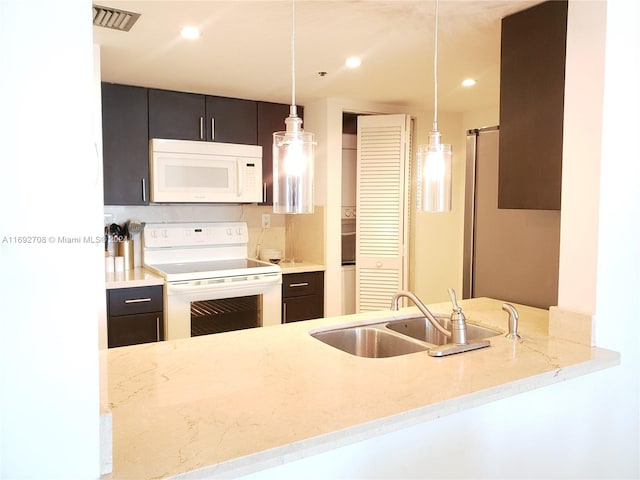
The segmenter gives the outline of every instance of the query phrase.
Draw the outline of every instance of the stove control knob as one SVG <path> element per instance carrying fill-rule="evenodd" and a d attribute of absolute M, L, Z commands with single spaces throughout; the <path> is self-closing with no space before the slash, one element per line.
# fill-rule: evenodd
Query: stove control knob
<path fill-rule="evenodd" d="M 233 234 L 232 228 L 227 228 L 226 231 L 227 235 L 230 236 Z"/>

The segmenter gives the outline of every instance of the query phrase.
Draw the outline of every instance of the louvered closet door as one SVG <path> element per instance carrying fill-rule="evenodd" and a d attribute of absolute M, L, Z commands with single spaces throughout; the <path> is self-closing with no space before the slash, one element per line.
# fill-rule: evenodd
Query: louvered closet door
<path fill-rule="evenodd" d="M 406 115 L 385 115 L 381 116 L 362 116 L 358 117 L 357 202 L 356 281 L 356 310 L 360 312 L 390 308 L 390 303 L 394 294 L 406 288 L 408 280 L 407 258 L 408 254 L 408 225 L 409 171 L 411 148 L 411 118 Z"/>

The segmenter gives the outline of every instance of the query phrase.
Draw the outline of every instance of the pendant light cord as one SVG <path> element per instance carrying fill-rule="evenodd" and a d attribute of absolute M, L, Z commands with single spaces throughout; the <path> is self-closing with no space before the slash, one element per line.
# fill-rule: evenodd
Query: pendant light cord
<path fill-rule="evenodd" d="M 292 24 L 291 47 L 291 57 L 292 75 L 292 88 L 291 113 L 293 116 L 297 116 L 297 112 L 295 94 L 295 90 L 296 86 L 295 81 L 296 81 L 295 76 L 295 0 L 292 0 Z"/>
<path fill-rule="evenodd" d="M 438 0 L 435 0 L 435 20 L 434 43 L 434 108 L 434 113 L 433 130 L 434 132 L 438 131 L 438 120 L 437 116 L 438 106 L 438 78 L 437 74 L 438 60 L 438 14 L 439 4 Z"/>

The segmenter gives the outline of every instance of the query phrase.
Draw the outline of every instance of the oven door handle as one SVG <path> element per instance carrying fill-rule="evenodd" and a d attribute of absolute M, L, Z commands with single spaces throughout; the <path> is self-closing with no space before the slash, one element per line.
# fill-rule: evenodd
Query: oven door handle
<path fill-rule="evenodd" d="M 283 283 L 281 275 L 277 274 L 250 280 L 242 280 L 222 281 L 207 283 L 179 282 L 166 284 L 167 288 L 167 294 L 178 293 L 182 294 L 195 293 L 202 293 L 208 291 L 221 291 L 254 286 L 269 286 Z"/>

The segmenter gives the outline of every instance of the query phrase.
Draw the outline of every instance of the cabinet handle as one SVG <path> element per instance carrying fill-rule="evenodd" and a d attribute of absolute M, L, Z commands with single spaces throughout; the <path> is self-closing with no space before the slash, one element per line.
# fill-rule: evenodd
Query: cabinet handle
<path fill-rule="evenodd" d="M 204 117 L 200 116 L 202 117 L 199 117 L 199 134 L 200 140 L 204 140 Z"/>
<path fill-rule="evenodd" d="M 215 120 L 212 116 L 211 121 L 211 140 L 214 141 L 215 139 Z"/>
<path fill-rule="evenodd" d="M 137 299 L 128 299 L 124 301 L 125 304 L 129 304 L 140 303 L 149 302 L 153 299 L 149 298 L 139 298 Z"/>
<path fill-rule="evenodd" d="M 156 320 L 156 337 L 158 342 L 161 341 L 160 336 L 160 317 L 157 317 Z"/>
<path fill-rule="evenodd" d="M 143 202 L 145 202 L 147 201 L 146 196 L 146 182 L 145 178 L 142 178 L 141 180 L 142 192 L 142 198 Z"/>
<path fill-rule="evenodd" d="M 287 306 L 286 302 L 283 302 L 283 310 L 282 323 L 287 323 Z"/>
<path fill-rule="evenodd" d="M 289 286 L 290 288 L 301 287 L 309 286 L 309 283 L 307 282 L 302 282 L 300 283 L 295 283 L 289 284 Z"/>
<path fill-rule="evenodd" d="M 263 182 L 263 203 L 267 203 L 267 183 L 265 182 Z"/>

